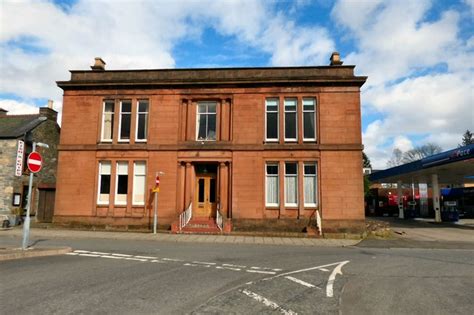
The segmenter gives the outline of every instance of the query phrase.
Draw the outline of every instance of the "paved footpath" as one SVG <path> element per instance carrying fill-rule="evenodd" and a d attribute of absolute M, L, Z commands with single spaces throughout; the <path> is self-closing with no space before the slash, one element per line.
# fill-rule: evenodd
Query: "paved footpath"
<path fill-rule="evenodd" d="M 149 233 L 123 232 L 93 231 L 66 230 L 60 229 L 31 229 L 30 238 L 37 237 L 60 238 L 84 238 L 107 239 L 142 240 L 151 240 L 173 242 L 219 243 L 253 244 L 276 245 L 314 246 L 327 247 L 339 247 L 352 246 L 357 244 L 362 240 L 344 239 L 330 239 L 308 238 L 275 237 L 253 236 L 219 235 L 174 234 L 164 233 L 153 234 Z M 0 237 L 7 236 L 13 236 L 17 237 L 22 235 L 22 230 L 20 226 L 12 229 L 0 231 Z"/>

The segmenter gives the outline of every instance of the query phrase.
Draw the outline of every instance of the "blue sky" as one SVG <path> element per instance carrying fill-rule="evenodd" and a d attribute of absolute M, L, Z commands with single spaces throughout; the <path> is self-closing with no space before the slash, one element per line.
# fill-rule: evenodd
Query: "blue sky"
<path fill-rule="evenodd" d="M 136 0 L 15 1 L 1 0 L 0 6 L 0 107 L 9 110 L 10 114 L 34 112 L 52 98 L 60 114 L 62 107 L 61 90 L 56 87 L 55 81 L 69 79 L 69 69 L 89 69 L 94 57 L 101 56 L 107 63 L 107 69 L 311 65 L 326 65 L 332 51 L 339 51 L 345 64 L 354 64 L 358 75 L 370 76 L 361 93 L 363 136 L 365 150 L 376 168 L 384 168 L 395 146 L 403 150 L 428 142 L 436 143 L 446 150 L 456 147 L 466 129 L 474 130 L 473 61 L 474 53 L 473 0 L 401 0 L 331 1 L 327 0 L 273 1 L 235 0 L 166 1 Z"/>

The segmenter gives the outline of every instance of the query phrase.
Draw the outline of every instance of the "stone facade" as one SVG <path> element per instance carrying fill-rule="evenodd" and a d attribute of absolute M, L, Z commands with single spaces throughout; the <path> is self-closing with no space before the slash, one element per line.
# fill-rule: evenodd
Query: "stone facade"
<path fill-rule="evenodd" d="M 28 129 L 22 136 L 15 138 L 4 138 L 0 139 L 0 214 L 8 215 L 12 222 L 19 220 L 13 216 L 16 214 L 25 213 L 26 205 L 26 197 L 28 193 L 29 172 L 26 166 L 26 158 L 32 148 L 30 142 L 41 142 L 49 144 L 49 149 L 41 148 L 36 149 L 42 154 L 43 160 L 43 165 L 41 171 L 35 174 L 33 184 L 31 215 L 35 215 L 38 208 L 39 196 L 39 189 L 55 189 L 56 183 L 57 157 L 57 146 L 59 142 L 59 137 L 60 129 L 56 121 L 57 113 L 49 108 L 42 108 L 43 113 L 39 115 L 31 115 L 43 120 L 36 123 L 32 129 Z M 19 177 L 15 176 L 16 154 L 19 139 L 25 141 L 25 147 L 24 170 L 23 175 Z M 13 206 L 13 193 L 20 193 L 22 201 L 20 206 Z M 0 118 L 0 123 L 5 119 L 14 119 L 20 116 L 11 116 L 7 115 Z"/>
<path fill-rule="evenodd" d="M 266 230 L 283 226 L 304 226 L 317 211 L 322 214 L 323 226 L 327 231 L 360 230 L 364 224 L 360 95 L 360 87 L 367 78 L 354 76 L 354 66 L 335 66 L 317 67 L 149 70 L 125 71 L 72 71 L 71 80 L 57 83 L 64 90 L 62 131 L 59 150 L 58 187 L 56 198 L 55 223 L 70 224 L 149 227 L 153 219 L 153 188 L 155 184 L 155 173 L 161 170 L 158 215 L 159 224 L 170 227 L 187 208 L 192 208 L 194 214 L 216 218 L 216 210 L 203 215 L 199 205 L 201 197 L 214 199 L 224 219 L 231 220 L 242 230 L 261 227 Z M 197 117 L 206 103 L 215 104 L 216 131 L 214 141 L 200 141 L 199 136 L 202 125 Z M 303 134 L 304 123 L 303 102 L 307 99 L 315 100 L 315 139 L 307 142 Z M 145 199 L 144 204 L 134 204 L 134 170 L 138 161 L 146 164 Z M 267 111 L 266 101 L 278 100 L 278 139 L 269 142 L 266 138 Z M 297 103 L 295 112 L 297 133 L 294 140 L 289 141 L 284 137 L 286 116 L 285 102 L 291 98 Z M 304 196 L 308 190 L 304 174 L 307 165 L 316 165 L 316 204 L 306 205 Z M 139 101 L 146 100 L 148 105 L 147 141 L 136 141 Z M 277 166 L 277 204 L 269 204 L 266 190 L 268 177 L 266 173 L 269 164 Z M 122 117 L 122 103 L 129 101 L 132 105 L 130 112 L 130 139 L 120 140 Z M 104 142 L 103 135 L 106 103 L 113 109 L 111 138 Z M 292 164 L 298 171 L 293 185 L 286 178 L 286 165 Z M 297 190 L 294 204 L 286 203 L 288 187 Z M 100 172 L 103 163 L 108 166 L 103 178 Z M 126 191 L 119 197 L 118 186 L 123 186 Z M 104 191 L 108 201 L 99 203 Z M 100 183 L 101 177 L 109 183 L 105 187 Z M 121 180 L 127 181 L 128 185 L 118 184 Z"/>

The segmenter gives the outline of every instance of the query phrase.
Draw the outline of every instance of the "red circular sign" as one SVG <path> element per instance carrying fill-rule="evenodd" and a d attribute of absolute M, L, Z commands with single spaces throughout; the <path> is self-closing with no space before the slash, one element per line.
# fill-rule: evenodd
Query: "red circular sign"
<path fill-rule="evenodd" d="M 156 176 L 155 182 L 156 186 L 159 186 L 160 182 L 159 176 Z"/>
<path fill-rule="evenodd" d="M 31 152 L 28 157 L 27 163 L 28 167 L 28 168 L 31 172 L 36 173 L 40 171 L 42 167 L 42 159 L 41 155 L 37 152 Z"/>

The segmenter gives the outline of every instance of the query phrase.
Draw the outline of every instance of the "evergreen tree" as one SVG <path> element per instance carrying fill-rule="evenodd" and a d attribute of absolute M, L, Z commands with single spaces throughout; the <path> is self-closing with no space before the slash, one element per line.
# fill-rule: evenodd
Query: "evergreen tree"
<path fill-rule="evenodd" d="M 458 144 L 459 147 L 464 146 L 471 145 L 469 144 L 474 144 L 474 140 L 473 133 L 472 134 L 469 130 L 465 130 L 467 131 L 463 134 L 462 142 L 459 146 Z"/>

